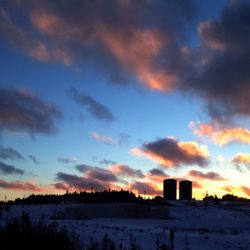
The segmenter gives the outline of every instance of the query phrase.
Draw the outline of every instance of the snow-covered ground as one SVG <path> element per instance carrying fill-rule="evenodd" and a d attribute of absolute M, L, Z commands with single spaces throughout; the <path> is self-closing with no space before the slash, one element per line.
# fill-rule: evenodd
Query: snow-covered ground
<path fill-rule="evenodd" d="M 53 217 L 62 217 L 64 213 L 65 209 L 70 209 L 80 205 L 74 204 L 48 205 L 12 205 L 9 211 L 3 211 L 1 217 L 1 227 L 12 217 L 18 217 L 24 212 L 28 213 L 34 221 L 43 220 L 47 223 L 54 223 L 59 227 L 66 226 L 69 231 L 73 231 L 78 234 L 81 242 L 87 243 L 91 237 L 95 240 L 101 240 L 105 234 L 106 234 L 118 244 L 128 245 L 130 240 L 130 234 L 136 239 L 136 244 L 144 249 L 156 249 L 156 243 L 157 239 L 162 243 L 169 244 L 169 229 L 175 230 L 175 250 L 180 250 L 187 249 L 187 244 L 190 250 L 210 250 L 215 249 L 250 250 L 250 204 L 228 203 L 217 205 L 213 203 L 197 202 L 173 202 L 168 208 L 168 219 L 121 219 L 103 218 L 87 220 L 76 220 L 62 219 L 52 220 Z"/>

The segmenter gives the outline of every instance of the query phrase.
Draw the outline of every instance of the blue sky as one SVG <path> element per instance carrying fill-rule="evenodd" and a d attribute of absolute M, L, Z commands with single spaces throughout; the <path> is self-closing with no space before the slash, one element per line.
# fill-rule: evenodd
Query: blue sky
<path fill-rule="evenodd" d="M 246 17 L 250 12 L 250 1 L 141 1 L 98 1 L 94 3 L 65 1 L 63 4 L 59 2 L 41 1 L 36 5 L 28 0 L 21 5 L 15 0 L 0 2 L 0 52 L 1 56 L 0 99 L 0 199 L 21 197 L 33 193 L 63 193 L 68 189 L 72 191 L 112 188 L 117 189 L 123 188 L 153 196 L 162 194 L 162 180 L 168 178 L 189 179 L 193 181 L 194 197 L 201 198 L 206 192 L 219 194 L 232 193 L 247 197 L 250 193 L 249 181 L 250 157 L 249 151 L 250 135 L 248 123 L 250 114 L 248 97 L 249 73 L 249 23 Z"/>

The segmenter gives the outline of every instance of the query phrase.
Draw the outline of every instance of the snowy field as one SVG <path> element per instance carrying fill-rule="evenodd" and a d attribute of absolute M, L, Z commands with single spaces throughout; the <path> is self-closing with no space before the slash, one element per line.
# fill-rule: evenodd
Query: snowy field
<path fill-rule="evenodd" d="M 176 232 L 174 242 L 175 250 L 183 250 L 187 249 L 194 250 L 230 249 L 235 250 L 250 250 L 250 204 L 228 203 L 225 202 L 219 205 L 215 205 L 214 203 L 196 202 L 187 203 L 178 201 L 169 206 L 167 219 L 127 219 L 107 218 L 72 220 L 64 217 L 65 211 L 80 205 L 74 204 L 46 205 L 12 205 L 9 211 L 1 211 L 1 226 L 3 226 L 13 217 L 18 217 L 24 212 L 28 213 L 33 221 L 37 221 L 42 220 L 46 223 L 52 223 L 59 228 L 66 226 L 69 232 L 74 231 L 79 237 L 81 243 L 88 243 L 91 237 L 95 240 L 101 240 L 106 234 L 119 245 L 121 242 L 124 246 L 129 244 L 131 234 L 136 240 L 137 245 L 144 249 L 156 249 L 156 241 L 169 245 L 169 230 L 172 229 Z"/>

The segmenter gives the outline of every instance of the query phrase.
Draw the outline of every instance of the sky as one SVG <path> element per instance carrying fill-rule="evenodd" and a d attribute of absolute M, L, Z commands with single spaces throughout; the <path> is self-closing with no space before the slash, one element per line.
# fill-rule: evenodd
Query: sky
<path fill-rule="evenodd" d="M 165 178 L 186 179 L 193 181 L 193 197 L 200 200 L 207 194 L 221 196 L 228 193 L 244 197 L 250 197 L 250 127 L 249 123 L 250 109 L 250 1 L 172 0 L 100 0 L 96 1 L 0 0 L 0 200 L 8 200 L 35 194 L 56 193 L 61 194 L 66 192 L 117 189 L 129 190 L 147 197 L 162 195 L 162 183 Z"/>

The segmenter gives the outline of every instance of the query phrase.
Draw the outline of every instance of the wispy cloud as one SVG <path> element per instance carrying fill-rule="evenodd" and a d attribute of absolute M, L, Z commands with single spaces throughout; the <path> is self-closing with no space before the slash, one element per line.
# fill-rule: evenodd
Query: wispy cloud
<path fill-rule="evenodd" d="M 106 144 L 111 145 L 115 144 L 115 142 L 112 137 L 106 135 L 102 135 L 94 131 L 90 131 L 89 134 L 89 135 L 97 141 L 100 141 L 105 143 Z"/>
<path fill-rule="evenodd" d="M 235 142 L 239 143 L 250 144 L 250 132 L 248 129 L 244 128 L 236 127 L 238 128 L 221 128 L 223 127 L 216 125 L 218 124 L 204 124 L 206 123 L 197 124 L 192 122 L 190 125 L 191 129 L 192 129 L 194 134 L 199 136 L 200 137 L 206 137 L 213 141 L 215 143 L 221 146 L 222 146 Z"/>
<path fill-rule="evenodd" d="M 92 97 L 82 92 L 78 92 L 74 87 L 71 87 L 69 92 L 74 100 L 82 106 L 86 108 L 89 112 L 91 114 L 97 118 L 101 120 L 107 121 L 109 122 L 114 121 L 115 117 L 114 116 L 109 109 L 109 108 L 97 101 Z"/>
<path fill-rule="evenodd" d="M 33 162 L 33 163 L 38 165 L 39 163 L 39 162 L 36 157 L 30 154 L 29 153 L 29 157 Z"/>
<path fill-rule="evenodd" d="M 58 161 L 63 163 L 66 164 L 74 164 L 79 160 L 75 157 L 62 157 L 58 158 Z"/>
<path fill-rule="evenodd" d="M 8 165 L 2 162 L 0 162 L 0 172 L 3 174 L 8 174 L 12 175 L 14 174 L 23 175 L 25 171 L 15 167 L 11 165 Z"/>
<path fill-rule="evenodd" d="M 7 159 L 20 160 L 24 160 L 24 157 L 17 151 L 11 147 L 5 147 L 1 145 L 0 146 L 0 158 L 5 160 Z"/>

